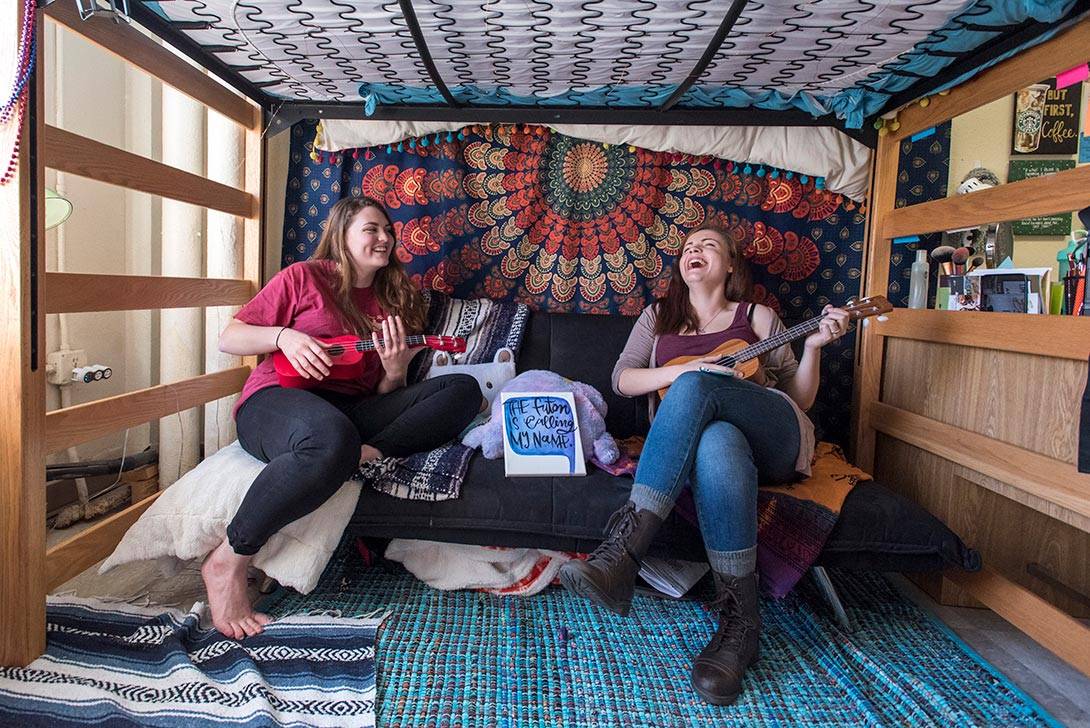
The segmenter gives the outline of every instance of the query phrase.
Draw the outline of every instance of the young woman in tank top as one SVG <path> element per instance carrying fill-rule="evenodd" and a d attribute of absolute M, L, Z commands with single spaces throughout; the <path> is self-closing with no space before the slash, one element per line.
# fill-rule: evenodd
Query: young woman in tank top
<path fill-rule="evenodd" d="M 613 371 L 613 390 L 625 396 L 649 395 L 653 421 L 639 462 L 629 502 L 611 517 L 606 540 L 585 562 L 571 561 L 560 573 L 565 588 L 623 615 L 628 614 L 639 563 L 686 482 L 690 484 L 716 588 L 713 605 L 718 611 L 718 631 L 693 663 L 691 678 L 695 690 L 708 702 L 725 706 L 737 699 L 745 671 L 756 660 L 760 625 L 757 603 L 756 549 L 758 484 L 780 484 L 808 474 L 814 446 L 813 426 L 803 412 L 813 404 L 818 389 L 820 349 L 846 332 L 850 321 L 845 311 L 827 306 L 819 329 L 807 338 L 800 362 L 787 344 L 761 357 L 758 373 L 750 380 L 735 377 L 733 370 L 712 363 L 717 357 L 707 354 L 726 341 L 739 338 L 751 344 L 783 331 L 785 326 L 769 307 L 746 302 L 752 297 L 751 274 L 741 249 L 723 229 L 705 225 L 688 235 L 665 298 L 643 310 Z M 686 364 L 667 364 L 684 355 L 700 357 Z M 660 403 L 655 392 L 670 387 Z"/>

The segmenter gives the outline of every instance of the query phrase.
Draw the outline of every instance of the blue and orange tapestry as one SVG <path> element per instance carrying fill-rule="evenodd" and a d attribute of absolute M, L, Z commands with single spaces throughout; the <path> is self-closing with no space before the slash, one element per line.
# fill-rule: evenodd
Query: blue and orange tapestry
<path fill-rule="evenodd" d="M 787 170 L 580 140 L 539 126 L 507 125 L 472 127 L 388 146 L 329 153 L 313 152 L 316 122 L 300 122 L 293 127 L 286 205 L 283 265 L 307 259 L 316 248 L 327 211 L 341 196 L 362 194 L 384 201 L 402 244 L 397 253 L 419 285 L 459 297 L 515 300 L 544 311 L 635 315 L 664 292 L 687 230 L 709 221 L 719 223 L 744 247 L 757 283 L 755 299 L 777 310 L 788 326 L 819 314 L 825 303 L 841 304 L 859 292 L 865 218 L 851 201 L 822 189 L 820 181 Z M 854 333 L 824 349 L 821 394 L 811 413 L 822 439 L 844 443 L 850 426 Z"/>

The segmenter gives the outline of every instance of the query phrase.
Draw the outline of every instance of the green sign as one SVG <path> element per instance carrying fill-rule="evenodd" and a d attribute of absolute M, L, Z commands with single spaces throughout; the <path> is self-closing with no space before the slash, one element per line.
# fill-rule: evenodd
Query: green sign
<path fill-rule="evenodd" d="M 1028 218 L 1013 222 L 1012 231 L 1015 235 L 1038 236 L 1067 236 L 1071 231 L 1071 213 Z M 1075 160 L 1045 160 L 1011 159 L 1009 166 L 1008 183 L 1075 168 Z"/>

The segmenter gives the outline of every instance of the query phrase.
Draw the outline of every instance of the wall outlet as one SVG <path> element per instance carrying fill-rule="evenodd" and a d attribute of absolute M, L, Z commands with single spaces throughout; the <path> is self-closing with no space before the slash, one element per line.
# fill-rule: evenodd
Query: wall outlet
<path fill-rule="evenodd" d="M 85 366 L 87 362 L 86 350 L 59 350 L 47 354 L 47 379 L 51 384 L 62 385 L 70 384 L 73 370 Z"/>

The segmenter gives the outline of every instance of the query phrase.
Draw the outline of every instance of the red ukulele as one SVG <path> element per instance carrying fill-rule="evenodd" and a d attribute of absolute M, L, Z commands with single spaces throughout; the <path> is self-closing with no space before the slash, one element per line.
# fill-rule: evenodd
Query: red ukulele
<path fill-rule="evenodd" d="M 371 339 L 361 339 L 351 334 L 327 339 L 315 339 L 327 347 L 326 352 L 333 360 L 329 375 L 321 380 L 303 377 L 293 366 L 286 355 L 280 350 L 273 353 L 273 362 L 280 386 L 288 388 L 301 388 L 306 389 L 320 387 L 325 380 L 350 380 L 357 379 L 363 374 L 363 352 L 374 351 L 375 345 Z M 466 351 L 467 344 L 465 339 L 460 337 L 423 335 L 410 335 L 405 337 L 406 344 L 410 347 L 425 347 L 451 353 L 461 353 Z"/>

